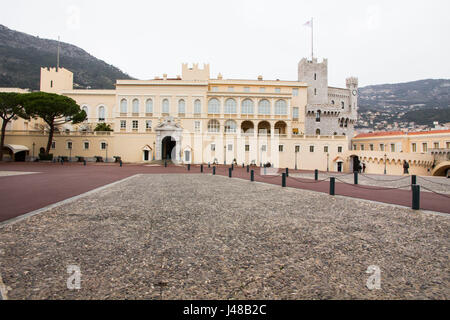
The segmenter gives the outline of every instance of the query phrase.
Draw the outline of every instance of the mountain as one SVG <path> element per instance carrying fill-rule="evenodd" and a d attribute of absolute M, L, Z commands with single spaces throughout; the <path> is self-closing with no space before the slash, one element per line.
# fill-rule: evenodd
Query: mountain
<path fill-rule="evenodd" d="M 43 39 L 12 30 L 0 24 L 0 87 L 17 87 L 38 90 L 40 86 L 40 68 L 44 66 L 53 68 L 56 64 L 58 41 Z M 131 77 L 115 67 L 105 62 L 94 57 L 82 49 L 73 45 L 60 42 L 60 66 L 65 68 L 74 73 L 74 86 L 79 88 L 106 89 L 114 89 L 114 85 L 117 79 L 132 79 Z"/>
<path fill-rule="evenodd" d="M 442 123 L 450 122 L 450 79 L 427 79 L 416 81 L 403 83 L 391 84 L 373 85 L 360 88 L 359 93 L 359 109 L 360 119 L 358 123 L 358 128 L 369 128 L 382 130 L 389 129 L 389 125 L 394 129 L 408 128 L 413 129 L 420 126 L 425 126 L 420 129 L 432 127 L 434 121 L 438 121 Z"/>

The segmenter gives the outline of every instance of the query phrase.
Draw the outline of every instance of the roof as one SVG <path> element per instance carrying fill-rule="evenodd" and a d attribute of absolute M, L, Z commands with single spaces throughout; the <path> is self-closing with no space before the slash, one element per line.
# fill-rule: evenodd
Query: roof
<path fill-rule="evenodd" d="M 395 131 L 383 132 L 363 133 L 358 135 L 354 137 L 354 139 L 363 138 L 381 137 L 392 136 L 398 136 L 403 135 L 407 136 L 420 135 L 426 135 L 437 134 L 446 133 L 450 134 L 450 129 L 445 129 L 447 130 L 435 130 L 423 131 L 411 132 Z"/>
<path fill-rule="evenodd" d="M 7 148 L 8 148 L 15 154 L 22 151 L 29 151 L 29 148 L 25 146 L 21 145 L 20 145 L 7 144 L 3 146 Z"/>

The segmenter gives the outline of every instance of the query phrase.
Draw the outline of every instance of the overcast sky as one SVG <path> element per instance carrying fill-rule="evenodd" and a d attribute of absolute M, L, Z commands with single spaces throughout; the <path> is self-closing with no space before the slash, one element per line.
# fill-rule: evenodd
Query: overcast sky
<path fill-rule="evenodd" d="M 429 78 L 450 78 L 450 0 L 391 0 L 387 1 L 341 0 L 290 1 L 278 0 L 236 0 L 192 0 L 188 1 L 162 0 L 15 0 L 1 2 L 0 23 L 10 28 L 44 38 L 57 39 L 59 34 L 62 41 L 77 45 L 96 57 L 116 66 L 132 76 L 141 79 L 149 79 L 166 72 L 171 77 L 181 74 L 181 62 L 206 62 L 211 64 L 211 76 L 215 78 L 220 71 L 225 78 L 256 79 L 260 73 L 267 79 L 297 80 L 297 65 L 301 57 L 311 57 L 311 29 L 302 25 L 314 16 L 314 38 L 315 56 L 329 59 L 329 83 L 334 86 L 345 86 L 345 77 L 350 76 L 359 76 L 361 86 L 372 84 L 403 82 Z"/>

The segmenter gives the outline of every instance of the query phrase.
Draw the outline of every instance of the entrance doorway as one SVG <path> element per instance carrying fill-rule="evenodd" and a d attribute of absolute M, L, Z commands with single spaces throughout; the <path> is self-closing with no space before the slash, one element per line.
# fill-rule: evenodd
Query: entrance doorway
<path fill-rule="evenodd" d="M 337 162 L 337 172 L 342 172 L 343 166 L 342 167 L 343 163 L 344 162 Z"/>
<path fill-rule="evenodd" d="M 166 137 L 162 140 L 162 159 L 165 160 L 171 160 L 172 158 L 172 151 L 173 153 L 175 146 L 176 148 L 176 141 L 170 136 Z"/>
<path fill-rule="evenodd" d="M 144 161 L 149 161 L 149 151 L 148 150 L 144 150 Z"/>

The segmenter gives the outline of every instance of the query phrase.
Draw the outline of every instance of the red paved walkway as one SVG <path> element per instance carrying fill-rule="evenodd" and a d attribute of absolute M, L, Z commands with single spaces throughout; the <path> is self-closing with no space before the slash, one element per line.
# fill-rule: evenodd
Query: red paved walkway
<path fill-rule="evenodd" d="M 36 174 L 0 177 L 0 222 L 4 221 L 80 194 L 139 173 L 149 174 L 166 173 L 200 173 L 200 168 L 193 165 L 190 172 L 184 167 L 171 166 L 167 168 L 161 167 L 149 167 L 142 165 L 125 165 L 121 168 L 116 164 L 90 164 L 86 166 L 76 163 L 62 165 L 58 164 L 24 163 L 1 163 L 0 171 L 13 171 L 40 172 Z M 336 182 L 336 194 L 352 197 L 406 206 L 411 207 L 411 192 L 406 190 L 390 189 L 382 190 L 378 187 L 372 187 L 364 186 L 363 188 Z M 421 192 L 421 209 L 450 213 L 450 199 L 433 193 Z M 329 181 L 314 183 L 314 180 L 288 178 L 287 186 L 327 193 L 329 192 Z M 260 176 L 260 169 L 255 167 L 255 181 L 281 185 L 281 177 L 265 176 Z M 233 170 L 233 177 L 249 180 L 251 175 L 241 167 Z M 220 165 L 215 172 L 219 175 L 228 175 L 228 169 Z M 205 165 L 204 172 L 210 174 L 213 170 Z"/>

